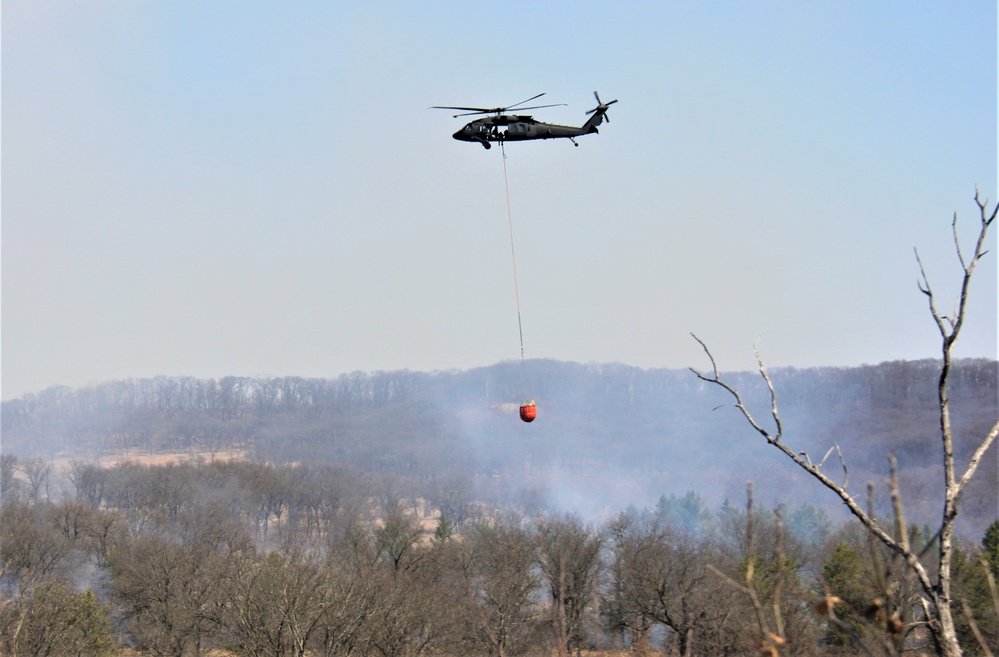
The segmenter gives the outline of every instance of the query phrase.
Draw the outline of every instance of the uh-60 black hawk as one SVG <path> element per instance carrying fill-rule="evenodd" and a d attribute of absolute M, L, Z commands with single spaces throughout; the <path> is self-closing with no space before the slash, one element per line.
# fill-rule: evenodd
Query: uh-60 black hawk
<path fill-rule="evenodd" d="M 456 140 L 480 143 L 486 149 L 492 148 L 490 142 L 516 141 L 546 139 L 567 138 L 576 146 L 575 137 L 599 132 L 597 128 L 605 119 L 609 122 L 607 111 L 610 105 L 619 101 L 615 100 L 603 103 L 595 90 L 594 95 L 599 105 L 586 113 L 592 115 L 581 127 L 565 126 L 538 121 L 529 115 L 510 114 L 510 110 L 523 111 L 566 105 L 565 103 L 526 107 L 519 107 L 546 94 L 540 94 L 506 107 L 490 108 L 435 106 L 431 107 L 438 109 L 463 110 L 463 113 L 454 115 L 456 117 L 484 114 L 491 115 L 471 121 L 452 135 Z"/>

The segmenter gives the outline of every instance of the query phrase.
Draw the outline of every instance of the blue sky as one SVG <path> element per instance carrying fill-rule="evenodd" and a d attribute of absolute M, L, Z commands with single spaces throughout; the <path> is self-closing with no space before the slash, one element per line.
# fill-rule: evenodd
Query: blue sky
<path fill-rule="evenodd" d="M 690 331 L 709 341 L 724 369 L 752 369 L 756 340 L 769 366 L 852 365 L 937 356 L 940 344 L 916 285 L 915 246 L 947 308 L 957 289 L 949 222 L 955 211 L 967 240 L 976 228 L 975 188 L 996 199 L 996 3 L 794 2 L 537 3 L 119 2 L 11 0 L 2 7 L 2 390 L 4 400 L 58 384 L 79 386 L 111 379 L 165 375 L 333 376 L 350 371 L 464 369 L 520 357 L 501 152 L 450 139 L 463 122 L 429 105 L 503 106 L 542 92 L 557 107 L 533 113 L 541 120 L 579 125 L 599 89 L 603 100 L 619 98 L 600 134 L 578 140 L 511 144 L 507 160 L 527 357 L 679 368 L 706 365 Z M 972 313 L 958 355 L 996 357 L 996 266 L 990 253 L 974 283 Z"/>

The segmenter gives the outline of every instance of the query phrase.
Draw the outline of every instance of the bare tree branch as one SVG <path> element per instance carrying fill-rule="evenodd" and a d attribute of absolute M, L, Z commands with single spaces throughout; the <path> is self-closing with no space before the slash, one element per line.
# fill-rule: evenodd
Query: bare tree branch
<path fill-rule="evenodd" d="M 756 557 L 754 531 L 754 511 L 753 482 L 747 483 L 746 532 L 746 549 L 744 582 L 742 583 L 727 575 L 712 564 L 707 564 L 707 569 L 719 576 L 725 583 L 746 595 L 749 599 L 755 614 L 760 635 L 758 641 L 760 654 L 775 657 L 779 656 L 779 647 L 785 644 L 783 612 L 781 605 L 781 595 L 784 576 L 784 530 L 780 508 L 774 510 L 775 515 L 777 536 L 776 551 L 777 566 L 771 595 L 776 633 L 770 631 L 763 605 L 756 590 L 755 573 Z"/>
<path fill-rule="evenodd" d="M 972 456 L 965 472 L 957 483 L 957 490 L 956 494 L 958 497 L 962 494 L 965 487 L 973 476 L 984 454 L 991 446 L 999 435 L 999 421 L 998 419 Z"/>
<path fill-rule="evenodd" d="M 829 456 L 829 450 L 818 465 L 812 463 L 806 452 L 795 452 L 782 443 L 783 427 L 779 413 L 775 389 L 756 344 L 754 346 L 760 373 L 770 393 L 770 413 L 777 430 L 772 433 L 757 421 L 745 404 L 740 392 L 723 379 L 713 356 L 704 341 L 692 334 L 711 361 L 711 375 L 690 368 L 700 380 L 717 385 L 732 397 L 734 404 L 748 424 L 768 442 L 838 496 L 869 533 L 869 538 L 878 540 L 906 564 L 911 576 L 917 579 L 924 595 L 921 601 L 925 612 L 926 624 L 932 633 L 939 653 L 948 657 L 957 657 L 961 654 L 951 609 L 951 578 L 952 540 L 959 499 L 986 452 L 999 437 L 999 421 L 994 425 L 975 450 L 964 473 L 957 478 L 954 465 L 953 435 L 948 388 L 954 347 L 967 316 L 969 290 L 973 274 L 980 260 L 987 252 L 984 247 L 988 231 L 999 213 L 999 204 L 990 209 L 988 199 L 982 200 L 977 189 L 974 200 L 980 211 L 980 223 L 978 235 L 970 259 L 961 246 L 955 213 L 951 226 L 954 247 L 963 275 L 958 296 L 951 316 L 942 315 L 938 310 L 936 297 L 918 250 L 914 250 L 919 272 L 917 287 L 926 298 L 931 317 L 940 332 L 942 357 L 938 385 L 938 400 L 944 476 L 943 517 L 935 536 L 938 540 L 937 564 L 933 576 L 922 562 L 926 548 L 917 555 L 912 550 L 903 511 L 894 456 L 890 459 L 891 480 L 890 485 L 896 525 L 894 538 L 875 520 L 872 502 L 865 512 L 847 491 L 848 476 L 845 461 L 837 446 L 846 481 L 839 486 L 820 470 Z"/>
<path fill-rule="evenodd" d="M 921 583 L 925 589 L 932 589 L 928 573 L 912 552 L 903 549 L 900 543 L 879 526 L 873 518 L 860 507 L 846 489 L 833 481 L 817 467 L 779 441 L 779 436 L 772 435 L 757 422 L 744 403 L 740 393 L 720 377 L 714 359 L 705 343 L 696 336 L 692 334 L 708 355 L 712 363 L 713 375 L 708 376 L 693 368 L 690 370 L 703 381 L 715 384 L 727 391 L 735 400 L 734 407 L 738 409 L 748 423 L 772 445 L 776 447 L 799 466 L 810 474 L 839 497 L 858 520 L 883 543 L 898 554 L 917 571 Z M 770 389 L 774 390 L 772 381 L 764 368 L 761 374 Z"/>
<path fill-rule="evenodd" d="M 754 346 L 754 350 L 759 368 L 760 373 L 764 380 L 770 393 L 771 405 L 771 414 L 777 429 L 773 439 L 775 443 L 779 441 L 783 432 L 783 426 L 778 412 L 776 391 L 768 374 L 759 350 L 758 341 Z"/>
<path fill-rule="evenodd" d="M 997 590 L 997 585 L 989 564 L 984 554 L 980 554 L 979 557 L 979 561 L 985 573 L 986 579 L 996 615 L 997 620 L 999 620 L 999 590 Z"/>
<path fill-rule="evenodd" d="M 970 628 L 983 651 L 986 657 L 993 657 L 993 655 L 980 631 L 969 606 L 966 600 L 962 598 L 961 601 L 963 610 Z"/>
<path fill-rule="evenodd" d="M 906 552 L 910 550 L 908 535 L 908 527 L 905 518 L 898 481 L 897 466 L 897 460 L 894 453 L 889 454 L 890 480 L 890 494 L 892 502 L 896 525 L 896 532 L 903 548 Z"/>
<path fill-rule="evenodd" d="M 777 570 L 775 578 L 773 593 L 773 607 L 776 630 L 776 635 L 782 639 L 785 639 L 785 633 L 783 617 L 781 605 L 781 597 L 783 582 L 785 576 L 784 539 L 784 527 L 780 508 L 779 507 L 774 510 L 777 536 L 776 547 Z"/>

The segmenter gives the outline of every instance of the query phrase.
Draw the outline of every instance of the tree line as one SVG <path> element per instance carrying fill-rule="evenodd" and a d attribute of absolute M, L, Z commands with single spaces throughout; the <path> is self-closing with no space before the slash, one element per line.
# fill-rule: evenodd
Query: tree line
<path fill-rule="evenodd" d="M 761 508 L 751 494 L 712 510 L 696 492 L 661 497 L 656 505 L 589 522 L 571 513 L 489 505 L 451 498 L 446 508 L 415 496 L 415 482 L 324 464 L 277 465 L 246 461 L 209 461 L 149 466 L 127 461 L 106 469 L 80 460 L 69 465 L 65 499 L 56 499 L 45 461 L 2 456 L 0 651 L 7 655 L 111 655 L 126 647 L 151 655 L 194 656 L 222 649 L 234 655 L 400 657 L 431 655 L 579 655 L 588 650 L 626 650 L 684 656 L 730 654 L 833 655 L 888 654 L 896 638 L 907 653 L 929 650 L 918 592 L 895 555 L 871 541 L 859 526 L 834 523 L 822 510 L 808 504 Z M 955 556 L 953 587 L 961 645 L 969 656 L 999 645 L 999 617 L 989 585 L 999 573 L 999 520 L 981 536 L 961 539 Z M 910 525 L 909 540 L 919 550 L 935 541 L 927 528 Z M 773 633 L 760 633 L 761 619 Z"/>

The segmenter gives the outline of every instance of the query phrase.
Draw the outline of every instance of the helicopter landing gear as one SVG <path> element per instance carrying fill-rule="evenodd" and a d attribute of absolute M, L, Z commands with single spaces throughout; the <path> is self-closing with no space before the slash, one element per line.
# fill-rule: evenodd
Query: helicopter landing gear
<path fill-rule="evenodd" d="M 569 137 L 570 140 L 576 148 L 578 145 L 573 137 Z"/>

